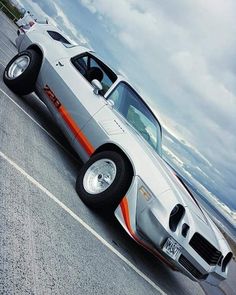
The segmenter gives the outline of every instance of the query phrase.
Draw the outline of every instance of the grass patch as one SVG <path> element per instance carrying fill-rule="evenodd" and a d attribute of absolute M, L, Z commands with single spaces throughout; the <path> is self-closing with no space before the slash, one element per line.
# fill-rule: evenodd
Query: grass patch
<path fill-rule="evenodd" d="M 13 5 L 11 3 L 9 0 L 1 0 L 0 3 L 0 7 L 2 7 L 1 9 L 8 17 L 14 21 L 18 20 L 19 18 L 23 17 L 23 15 L 21 11 L 19 11 L 19 9 Z"/>

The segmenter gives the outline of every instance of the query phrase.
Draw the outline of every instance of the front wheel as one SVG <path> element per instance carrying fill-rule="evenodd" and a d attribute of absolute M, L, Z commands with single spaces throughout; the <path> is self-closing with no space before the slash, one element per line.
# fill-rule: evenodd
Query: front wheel
<path fill-rule="evenodd" d="M 115 209 L 118 205 L 128 190 L 132 180 L 132 171 L 131 166 L 127 159 L 119 153 L 112 151 L 105 151 L 94 155 L 89 160 L 81 169 L 77 178 L 76 185 L 76 190 L 79 196 L 84 203 L 88 206 L 94 209 L 98 209 L 109 212 Z"/>
<path fill-rule="evenodd" d="M 37 79 L 41 64 L 41 60 L 40 55 L 35 51 L 30 49 L 21 52 L 16 55 L 8 64 L 4 70 L 3 79 L 6 85 L 14 92 L 21 95 L 25 95 L 30 93 L 34 91 L 36 80 Z"/>

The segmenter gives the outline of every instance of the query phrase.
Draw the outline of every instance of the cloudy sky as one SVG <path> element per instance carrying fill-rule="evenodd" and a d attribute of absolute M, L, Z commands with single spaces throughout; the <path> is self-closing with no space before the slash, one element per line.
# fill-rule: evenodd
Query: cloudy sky
<path fill-rule="evenodd" d="M 236 60 L 234 56 L 236 51 L 236 0 L 183 0 L 175 1 L 147 0 L 143 1 L 135 0 L 121 0 L 117 1 L 101 0 L 56 0 L 52 1 L 42 0 L 19 0 L 25 7 L 35 13 L 39 18 L 47 15 L 73 38 L 81 42 L 85 42 L 114 67 L 126 75 L 129 79 L 143 95 L 154 107 L 163 125 L 167 130 L 164 140 L 164 152 L 189 178 L 196 180 L 232 210 L 236 211 L 236 81 Z"/>

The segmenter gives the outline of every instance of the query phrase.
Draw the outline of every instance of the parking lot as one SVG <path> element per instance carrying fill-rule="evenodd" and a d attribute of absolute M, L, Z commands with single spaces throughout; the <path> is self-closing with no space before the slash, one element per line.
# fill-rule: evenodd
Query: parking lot
<path fill-rule="evenodd" d="M 52 119 L 45 105 L 33 94 L 22 97 L 16 95 L 5 86 L 2 80 L 3 70 L 7 63 L 17 52 L 14 43 L 17 27 L 0 12 L 0 116 L 0 294 L 133 294 L 205 294 L 201 285 L 193 282 L 181 274 L 170 270 L 163 264 L 133 242 L 120 226 L 114 218 L 100 216 L 87 208 L 78 197 L 74 189 L 77 172 L 82 165 L 80 160 L 71 148 Z M 223 294 L 220 289 L 203 285 L 208 294 Z M 224 288 L 229 295 L 232 291 L 230 285 L 225 284 Z"/>

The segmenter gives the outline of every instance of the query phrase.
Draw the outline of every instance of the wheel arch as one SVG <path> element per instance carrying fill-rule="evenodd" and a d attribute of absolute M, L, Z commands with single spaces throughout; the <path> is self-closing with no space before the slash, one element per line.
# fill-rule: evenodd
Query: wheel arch
<path fill-rule="evenodd" d="M 40 55 L 31 47 L 30 50 L 26 51 L 26 50 L 21 51 L 10 60 L 4 70 L 3 79 L 4 83 L 14 92 L 20 95 L 26 95 L 34 91 L 35 89 L 35 85 L 39 72 L 42 62 L 41 57 L 42 59 L 41 52 Z M 19 75 L 11 77 L 9 77 L 8 73 L 9 69 L 12 65 L 19 57 L 26 55 L 30 61 L 24 69 Z"/>
<path fill-rule="evenodd" d="M 38 53 L 41 59 L 41 63 L 42 63 L 44 55 L 42 48 L 38 45 L 37 44 L 33 44 L 29 46 L 28 46 L 26 50 L 30 50 L 29 49 L 33 50 Z"/>
<path fill-rule="evenodd" d="M 132 175 L 133 177 L 135 174 L 135 168 L 132 161 L 128 155 L 124 152 L 122 148 L 117 145 L 113 143 L 105 143 L 97 148 L 93 154 L 96 154 L 103 151 L 113 151 L 117 152 L 123 156 L 127 161 L 129 163 Z"/>

